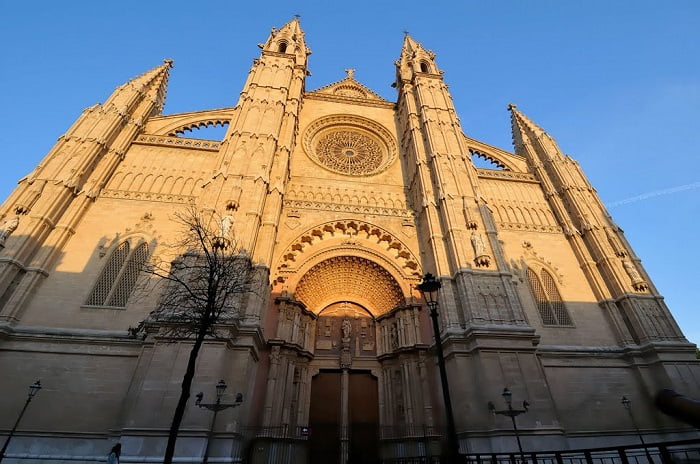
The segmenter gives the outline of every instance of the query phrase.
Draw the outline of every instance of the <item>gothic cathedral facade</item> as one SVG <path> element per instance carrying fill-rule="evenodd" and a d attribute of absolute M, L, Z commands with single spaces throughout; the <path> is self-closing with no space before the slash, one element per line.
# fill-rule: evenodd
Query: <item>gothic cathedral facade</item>
<path fill-rule="evenodd" d="M 163 116 L 162 112 L 171 60 L 118 87 L 105 103 L 87 108 L 36 168 L 20 182 L 0 210 L 0 430 L 8 433 L 28 384 L 40 377 L 45 387 L 35 401 L 44 405 L 28 411 L 8 454 L 100 455 L 118 440 L 132 463 L 162 455 L 189 348 L 189 340 L 172 343 L 155 333 L 127 332 L 148 316 L 154 305 L 133 297 L 141 266 L 178 237 L 171 215 L 187 207 L 232 217 L 231 231 L 265 278 L 258 292 L 248 298 L 227 338 L 207 340 L 198 360 L 194 389 L 211 396 L 215 382 L 224 378 L 231 393 L 243 392 L 243 405 L 219 413 L 209 453 L 226 461 L 272 462 L 356 462 L 435 453 L 445 422 L 431 323 L 416 286 L 428 271 L 440 278 L 439 325 L 461 452 L 511 451 L 516 447 L 509 419 L 488 413 L 488 402 L 502 403 L 501 391 L 508 386 L 515 401 L 528 400 L 530 411 L 517 419 L 526 449 L 559 449 L 634 442 L 636 437 L 619 397 L 632 398 L 640 428 L 651 439 L 683 438 L 687 428 L 655 411 L 650 399 L 663 387 L 694 397 L 700 396 L 700 373 L 693 345 L 686 340 L 640 262 L 575 160 L 563 154 L 554 139 L 511 104 L 513 153 L 465 136 L 434 54 L 406 34 L 396 67 L 396 101 L 387 101 L 356 80 L 350 69 L 344 79 L 313 91 L 305 89 L 309 49 L 297 18 L 270 33 L 234 107 Z M 176 456 L 202 457 L 212 416 L 192 404 L 184 415 Z M 211 125 L 228 126 L 223 141 L 183 138 L 184 130 Z M 494 169 L 475 168 L 474 156 L 491 161 Z"/>

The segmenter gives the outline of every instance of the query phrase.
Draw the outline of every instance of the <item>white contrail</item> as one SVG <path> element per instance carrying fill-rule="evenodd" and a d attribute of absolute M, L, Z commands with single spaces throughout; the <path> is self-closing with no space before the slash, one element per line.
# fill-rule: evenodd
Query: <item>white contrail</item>
<path fill-rule="evenodd" d="M 646 193 L 640 195 L 617 201 L 608 204 L 607 207 L 613 207 L 633 203 L 655 197 L 679 192 L 688 190 L 692 190 L 700 188 L 700 182 L 696 182 L 689 184 L 683 185 L 666 189 L 654 191 Z"/>

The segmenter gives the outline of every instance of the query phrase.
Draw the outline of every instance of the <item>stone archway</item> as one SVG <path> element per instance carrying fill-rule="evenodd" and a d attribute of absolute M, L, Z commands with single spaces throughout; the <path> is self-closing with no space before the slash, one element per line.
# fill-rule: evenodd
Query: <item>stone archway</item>
<path fill-rule="evenodd" d="M 292 288 L 273 294 L 277 329 L 268 341 L 271 351 L 265 402 L 264 423 L 272 428 L 281 425 L 284 430 L 301 430 L 308 426 L 308 439 L 298 435 L 300 450 L 312 462 L 325 463 L 372 462 L 378 460 L 380 451 L 393 446 L 394 438 L 382 439 L 379 431 L 407 423 L 427 424 L 431 422 L 430 387 L 422 355 L 427 348 L 421 321 L 420 303 L 411 296 L 413 275 L 401 273 L 390 261 L 359 247 L 349 248 L 347 243 L 339 243 L 334 247 L 325 247 L 296 269 L 287 281 Z"/>
<path fill-rule="evenodd" d="M 310 363 L 318 373 L 311 380 L 309 411 L 309 423 L 312 435 L 309 442 L 311 463 L 334 462 L 346 463 L 356 461 L 373 462 L 378 460 L 379 406 L 379 379 L 372 375 L 380 366 L 377 356 L 377 337 L 379 333 L 376 318 L 402 305 L 405 299 L 400 285 L 389 272 L 376 262 L 358 256 L 335 256 L 319 262 L 305 272 L 294 290 L 295 297 L 317 316 L 314 338 L 314 358 Z"/>

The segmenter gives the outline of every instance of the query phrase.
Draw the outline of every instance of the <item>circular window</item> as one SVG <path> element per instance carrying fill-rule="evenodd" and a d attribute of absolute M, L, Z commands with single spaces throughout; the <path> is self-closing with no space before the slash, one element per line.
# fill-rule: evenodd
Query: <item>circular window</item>
<path fill-rule="evenodd" d="M 307 153 L 313 160 L 325 168 L 335 172 L 347 175 L 364 176 L 378 173 L 385 169 L 393 160 L 396 156 L 396 145 L 390 133 L 380 125 L 363 118 L 348 116 L 330 116 L 312 123 L 305 133 L 304 146 Z"/>

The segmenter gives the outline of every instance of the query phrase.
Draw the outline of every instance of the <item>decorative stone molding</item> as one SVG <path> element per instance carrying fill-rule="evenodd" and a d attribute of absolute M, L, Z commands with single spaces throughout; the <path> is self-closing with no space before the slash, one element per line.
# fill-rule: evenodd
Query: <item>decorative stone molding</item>
<path fill-rule="evenodd" d="M 304 94 L 304 98 L 310 99 L 342 103 L 347 103 L 365 106 L 394 109 L 396 105 L 392 102 L 381 100 L 371 100 L 363 98 L 347 96 L 348 95 L 330 94 L 326 94 L 312 92 Z"/>
<path fill-rule="evenodd" d="M 497 222 L 498 228 L 504 230 L 515 230 L 532 231 L 550 233 L 562 233 L 562 228 L 557 226 L 548 226 L 516 223 Z"/>
<path fill-rule="evenodd" d="M 333 172 L 353 176 L 368 176 L 377 174 L 385 170 L 397 157 L 397 144 L 390 132 L 384 127 L 369 119 L 347 115 L 334 115 L 321 118 L 310 124 L 303 135 L 302 144 L 307 155 L 315 162 L 324 168 Z"/>
<path fill-rule="evenodd" d="M 419 269 L 419 262 L 407 246 L 386 230 L 371 224 L 353 220 L 342 220 L 321 224 L 304 232 L 285 249 L 277 269 L 278 273 L 287 268 L 296 267 L 301 255 L 311 246 L 329 238 L 346 236 L 356 240 L 369 240 L 386 247 L 387 250 L 391 250 L 395 260 L 398 261 L 398 267 L 415 274 Z"/>
<path fill-rule="evenodd" d="M 365 86 L 354 79 L 354 69 L 346 69 L 347 77 L 340 81 L 332 83 L 314 91 L 308 92 L 303 96 L 306 98 L 337 102 L 348 103 L 376 107 L 393 108 L 395 104 L 386 100 Z"/>
<path fill-rule="evenodd" d="M 532 174 L 515 172 L 504 170 L 505 171 L 497 170 L 492 170 L 480 168 L 476 168 L 479 177 L 489 178 L 504 179 L 535 183 L 539 183 L 536 178 Z"/>
<path fill-rule="evenodd" d="M 195 196 L 162 194 L 156 193 L 142 192 L 115 190 L 104 190 L 100 193 L 100 197 L 109 198 L 114 198 L 130 200 L 162 202 L 167 203 L 188 204 L 193 202 L 196 198 Z"/>
<path fill-rule="evenodd" d="M 172 147 L 187 148 L 204 150 L 217 152 L 220 148 L 221 142 L 217 141 L 187 138 L 179 137 L 163 136 L 143 134 L 143 135 L 138 136 L 134 143 Z"/>
<path fill-rule="evenodd" d="M 285 200 L 283 205 L 287 208 L 315 210 L 340 212 L 381 216 L 385 216 L 407 218 L 414 218 L 414 213 L 408 210 L 395 208 L 386 208 L 358 205 L 310 201 L 290 200 Z"/>
<path fill-rule="evenodd" d="M 525 272 L 528 267 L 532 267 L 539 272 L 539 268 L 545 268 L 552 276 L 556 277 L 557 282 L 560 286 L 564 286 L 564 277 L 557 266 L 555 266 L 552 262 L 541 255 L 535 250 L 531 242 L 525 240 L 522 244 L 524 251 L 524 256 L 519 263 L 511 262 L 511 266 L 516 274 L 517 273 L 521 278 L 521 280 L 525 278 Z M 529 263 L 537 263 L 534 267 Z"/>

